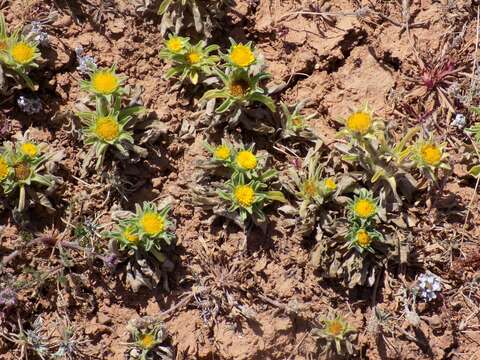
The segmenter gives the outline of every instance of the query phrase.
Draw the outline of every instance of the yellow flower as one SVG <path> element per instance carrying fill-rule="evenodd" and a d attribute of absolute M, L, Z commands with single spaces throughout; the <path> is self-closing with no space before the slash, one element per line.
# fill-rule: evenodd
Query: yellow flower
<path fill-rule="evenodd" d="M 255 156 L 251 151 L 247 150 L 242 150 L 237 154 L 236 158 L 236 162 L 239 167 L 245 170 L 250 170 L 254 169 L 257 165 L 257 160 Z"/>
<path fill-rule="evenodd" d="M 144 336 L 143 334 L 138 342 L 139 346 L 145 349 L 150 349 L 156 344 L 156 340 L 154 335 L 150 334 L 145 334 Z"/>
<path fill-rule="evenodd" d="M 189 64 L 196 64 L 201 61 L 202 57 L 202 54 L 197 51 L 192 51 L 188 53 L 186 57 L 187 57 L 187 62 L 188 60 Z"/>
<path fill-rule="evenodd" d="M 345 328 L 345 324 L 344 324 L 339 320 L 335 319 L 335 320 L 328 321 L 325 331 L 330 335 L 336 337 L 340 335 L 341 335 Z"/>
<path fill-rule="evenodd" d="M 134 244 L 134 245 L 138 244 L 139 240 L 139 239 L 138 235 L 135 234 L 131 228 L 128 228 L 123 231 L 123 235 L 126 240 L 130 243 Z"/>
<path fill-rule="evenodd" d="M 227 160 L 230 156 L 231 152 L 228 146 L 224 145 L 220 145 L 215 149 L 214 154 L 215 157 L 222 160 Z"/>
<path fill-rule="evenodd" d="M 118 77 L 111 71 L 107 70 L 101 70 L 94 73 L 91 80 L 91 85 L 94 91 L 100 94 L 107 95 L 114 93 L 118 89 L 120 85 L 120 81 Z"/>
<path fill-rule="evenodd" d="M 354 211 L 355 215 L 361 218 L 368 218 L 373 215 L 376 211 L 376 206 L 374 202 L 372 200 L 368 199 L 358 199 L 354 205 Z"/>
<path fill-rule="evenodd" d="M 95 123 L 94 132 L 99 138 L 105 141 L 112 141 L 118 138 L 120 131 L 120 126 L 115 118 L 111 116 L 103 116 L 105 117 L 100 117 L 96 119 Z"/>
<path fill-rule="evenodd" d="M 156 235 L 164 231 L 165 225 L 164 219 L 158 214 L 154 212 L 145 212 L 139 221 L 139 225 L 146 234 L 151 235 Z"/>
<path fill-rule="evenodd" d="M 237 97 L 241 97 L 246 95 L 250 87 L 249 83 L 246 80 L 240 79 L 236 80 L 235 80 L 230 84 L 229 89 L 231 95 Z"/>
<path fill-rule="evenodd" d="M 38 149 L 36 145 L 30 142 L 28 142 L 21 145 L 21 152 L 26 155 L 32 158 L 36 156 L 38 153 Z"/>
<path fill-rule="evenodd" d="M 30 168 L 27 163 L 22 163 L 24 162 L 20 163 L 19 163 L 14 166 L 15 179 L 19 181 L 24 180 L 26 180 L 30 175 Z"/>
<path fill-rule="evenodd" d="M 337 185 L 334 179 L 330 177 L 330 178 L 325 179 L 325 183 L 324 181 L 325 186 L 328 190 L 332 191 L 336 190 L 337 186 Z"/>
<path fill-rule="evenodd" d="M 177 53 L 181 51 L 183 49 L 184 45 L 180 37 L 173 37 L 166 41 L 166 46 L 169 51 L 173 53 Z"/>
<path fill-rule="evenodd" d="M 302 117 L 298 116 L 297 116 L 293 118 L 292 119 L 291 121 L 293 126 L 299 127 L 303 126 L 303 121 Z"/>
<path fill-rule="evenodd" d="M 361 229 L 357 231 L 356 236 L 356 242 L 360 247 L 365 248 L 369 246 L 371 244 L 372 240 L 368 233 L 365 229 Z"/>
<path fill-rule="evenodd" d="M 0 181 L 2 181 L 8 176 L 9 170 L 10 169 L 8 164 L 3 157 L 0 157 Z"/>
<path fill-rule="evenodd" d="M 422 160 L 427 164 L 433 166 L 437 166 L 440 162 L 442 157 L 442 153 L 441 149 L 434 144 L 430 143 L 427 143 L 422 146 L 420 150 Z"/>
<path fill-rule="evenodd" d="M 24 65 L 29 63 L 33 61 L 35 56 L 35 47 L 25 42 L 19 42 L 15 44 L 10 48 L 10 54 L 14 61 L 19 64 Z"/>
<path fill-rule="evenodd" d="M 306 180 L 303 185 L 303 187 L 304 193 L 310 197 L 314 197 L 317 193 L 317 186 L 315 182 L 315 181 L 310 180 Z"/>
<path fill-rule="evenodd" d="M 346 127 L 351 131 L 363 135 L 367 133 L 370 129 L 372 124 L 372 118 L 370 114 L 362 111 L 353 113 L 349 116 L 346 122 Z"/>
<path fill-rule="evenodd" d="M 245 208 L 251 207 L 254 201 L 255 197 L 255 192 L 253 188 L 249 185 L 239 185 L 235 187 L 234 192 L 234 196 L 235 200 L 239 203 L 239 205 Z"/>
<path fill-rule="evenodd" d="M 255 62 L 256 58 L 252 51 L 249 47 L 242 44 L 237 44 L 239 45 L 234 45 L 230 53 L 230 59 L 233 64 L 239 67 L 247 67 Z"/>

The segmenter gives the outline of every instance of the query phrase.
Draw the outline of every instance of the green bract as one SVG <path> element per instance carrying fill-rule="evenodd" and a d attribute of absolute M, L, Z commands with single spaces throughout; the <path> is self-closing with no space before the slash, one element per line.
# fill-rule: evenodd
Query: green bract
<path fill-rule="evenodd" d="M 202 100 L 223 99 L 223 101 L 216 109 L 217 114 L 248 106 L 256 102 L 260 102 L 273 112 L 275 111 L 275 104 L 271 97 L 267 96 L 260 85 L 260 81 L 270 78 L 270 74 L 263 72 L 251 76 L 247 70 L 241 68 L 232 70 L 228 68 L 225 72 L 215 68 L 215 74 L 222 80 L 224 87 L 220 89 L 213 89 L 206 92 L 203 96 Z"/>
<path fill-rule="evenodd" d="M 0 182 L 6 195 L 10 195 L 18 189 L 19 193 L 18 198 L 18 211 L 23 211 L 25 207 L 26 197 L 28 193 L 37 199 L 36 193 L 33 188 L 36 184 L 47 188 L 52 187 L 55 183 L 55 177 L 49 174 L 45 174 L 45 163 L 49 160 L 49 156 L 42 153 L 42 149 L 35 143 L 25 141 L 14 145 L 10 142 L 4 143 L 3 148 L 0 154 Z"/>

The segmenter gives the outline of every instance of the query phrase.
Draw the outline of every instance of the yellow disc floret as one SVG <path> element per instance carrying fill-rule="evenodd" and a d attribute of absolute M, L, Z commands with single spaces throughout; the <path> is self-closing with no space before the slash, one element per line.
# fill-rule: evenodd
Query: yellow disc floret
<path fill-rule="evenodd" d="M 107 95 L 114 93 L 118 89 L 120 85 L 120 81 L 118 77 L 111 71 L 100 70 L 94 73 L 91 80 L 91 84 L 92 88 L 95 92 L 100 94 Z"/>
<path fill-rule="evenodd" d="M 437 165 L 440 163 L 442 156 L 442 152 L 440 148 L 433 144 L 429 143 L 422 146 L 420 151 L 422 160 L 427 164 L 433 166 Z"/>
<path fill-rule="evenodd" d="M 10 167 L 3 157 L 0 157 L 0 181 L 3 181 L 8 175 Z"/>
<path fill-rule="evenodd" d="M 138 244 L 139 240 L 139 236 L 138 235 L 134 233 L 133 229 L 129 228 L 128 228 L 123 231 L 123 235 L 126 240 L 130 243 L 134 245 Z"/>
<path fill-rule="evenodd" d="M 29 178 L 31 170 L 27 163 L 21 162 L 23 163 L 19 163 L 14 166 L 15 179 L 19 181 L 25 180 Z"/>
<path fill-rule="evenodd" d="M 337 185 L 334 179 L 332 178 L 327 178 L 324 183 L 326 188 L 331 191 L 332 191 L 336 190 L 337 186 Z"/>
<path fill-rule="evenodd" d="M 239 167 L 245 170 L 250 170 L 254 169 L 257 165 L 257 160 L 254 154 L 249 150 L 242 150 L 237 154 L 236 158 L 236 162 Z"/>
<path fill-rule="evenodd" d="M 356 236 L 356 242 L 360 247 L 364 248 L 368 247 L 371 244 L 372 240 L 370 236 L 366 230 L 365 229 L 361 229 L 357 231 Z"/>
<path fill-rule="evenodd" d="M 30 142 L 26 142 L 21 145 L 21 152 L 29 157 L 33 158 L 34 157 L 38 154 L 38 147 L 34 144 Z"/>
<path fill-rule="evenodd" d="M 112 141 L 118 138 L 120 134 L 120 126 L 118 122 L 114 117 L 110 116 L 103 116 L 105 117 L 100 117 L 96 120 L 94 129 L 94 133 L 101 139 L 105 141 Z"/>
<path fill-rule="evenodd" d="M 291 123 L 292 121 L 292 125 L 296 127 L 300 127 L 303 126 L 303 118 L 299 116 L 295 116 L 297 117 L 292 118 Z"/>
<path fill-rule="evenodd" d="M 156 235 L 164 231 L 165 226 L 165 222 L 163 218 L 157 213 L 153 212 L 145 212 L 138 222 L 143 231 L 148 235 Z"/>
<path fill-rule="evenodd" d="M 344 325 L 341 321 L 337 320 L 331 320 L 333 321 L 329 321 L 326 327 L 326 332 L 330 335 L 334 336 L 335 337 L 341 335 L 344 329 Z"/>
<path fill-rule="evenodd" d="M 372 124 L 372 117 L 369 113 L 363 112 L 355 112 L 349 116 L 346 122 L 346 127 L 351 131 L 363 135 L 367 133 L 370 129 Z"/>
<path fill-rule="evenodd" d="M 35 47 L 25 42 L 19 42 L 15 44 L 10 48 L 10 54 L 13 60 L 17 63 L 23 65 L 27 64 L 33 61 L 35 56 Z"/>
<path fill-rule="evenodd" d="M 181 51 L 184 47 L 183 41 L 178 37 L 173 37 L 166 41 L 166 46 L 169 51 L 173 53 L 177 53 Z"/>
<path fill-rule="evenodd" d="M 220 145 L 215 149 L 214 154 L 215 157 L 221 160 L 227 160 L 230 156 L 231 152 L 228 146 L 224 145 Z"/>
<path fill-rule="evenodd" d="M 6 50 L 7 48 L 7 44 L 5 40 L 4 39 L 0 39 L 0 51 L 2 50 Z"/>
<path fill-rule="evenodd" d="M 374 202 L 372 200 L 368 199 L 358 199 L 354 205 L 354 208 L 353 208 L 355 215 L 361 218 L 368 218 L 375 214 L 376 210 L 376 206 Z"/>
<path fill-rule="evenodd" d="M 240 79 L 239 79 L 232 81 L 232 82 L 229 87 L 230 94 L 233 96 L 238 97 L 242 97 L 246 95 L 250 88 L 250 84 L 246 80 Z"/>
<path fill-rule="evenodd" d="M 192 65 L 195 64 L 199 63 L 202 59 L 202 54 L 197 51 L 190 51 L 186 56 L 188 63 Z"/>
<path fill-rule="evenodd" d="M 144 336 L 143 334 L 138 342 L 139 346 L 145 349 L 150 349 L 156 344 L 156 340 L 154 335 L 150 334 L 145 334 Z"/>
<path fill-rule="evenodd" d="M 314 180 L 306 180 L 303 185 L 303 189 L 305 194 L 309 197 L 314 197 L 317 193 L 317 186 Z"/>
<path fill-rule="evenodd" d="M 240 44 L 236 45 L 234 45 L 230 53 L 230 59 L 233 64 L 239 67 L 247 67 L 255 62 L 256 58 L 251 49 L 247 46 Z"/>
<path fill-rule="evenodd" d="M 235 187 L 234 192 L 234 197 L 240 206 L 247 208 L 251 207 L 254 201 L 255 197 L 255 192 L 253 188 L 249 185 L 239 185 Z"/>

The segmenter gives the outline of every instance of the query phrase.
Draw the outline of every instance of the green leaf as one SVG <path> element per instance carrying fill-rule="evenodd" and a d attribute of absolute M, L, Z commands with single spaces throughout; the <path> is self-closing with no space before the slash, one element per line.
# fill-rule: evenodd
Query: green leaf
<path fill-rule="evenodd" d="M 470 175 L 474 176 L 475 177 L 479 177 L 480 175 L 480 165 L 476 165 L 472 167 L 469 171 Z"/>
<path fill-rule="evenodd" d="M 266 192 L 267 199 L 274 201 L 278 201 L 283 203 L 287 203 L 287 201 L 283 193 L 279 191 L 270 191 Z"/>
<path fill-rule="evenodd" d="M 253 101 L 261 102 L 263 104 L 272 112 L 275 112 L 275 104 L 273 100 L 273 99 L 268 96 L 262 94 L 256 93 L 254 93 L 248 96 L 248 100 Z"/>
<path fill-rule="evenodd" d="M 172 2 L 174 0 L 163 0 L 163 2 L 161 3 L 157 12 L 158 15 L 163 15 L 166 11 Z"/>

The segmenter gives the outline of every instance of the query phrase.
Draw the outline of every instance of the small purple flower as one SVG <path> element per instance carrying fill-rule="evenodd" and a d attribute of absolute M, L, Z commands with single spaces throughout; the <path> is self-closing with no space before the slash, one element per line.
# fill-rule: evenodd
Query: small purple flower
<path fill-rule="evenodd" d="M 424 273 L 419 276 L 417 282 L 418 280 L 418 290 L 420 295 L 424 300 L 428 302 L 433 300 L 437 298 L 437 292 L 441 291 L 442 287 L 440 279 L 436 275 Z"/>
<path fill-rule="evenodd" d="M 31 27 L 29 36 L 35 41 L 41 45 L 44 46 L 48 45 L 48 34 L 44 31 L 43 30 L 43 24 L 37 21 L 33 21 L 31 24 Z"/>
<path fill-rule="evenodd" d="M 6 310 L 11 308 L 17 305 L 18 301 L 17 300 L 16 293 L 10 288 L 6 288 L 1 290 L 0 291 L 0 306 L 4 307 Z"/>
<path fill-rule="evenodd" d="M 32 95 L 20 95 L 17 99 L 17 103 L 21 111 L 29 115 L 32 115 L 40 112 L 43 108 L 41 100 L 38 96 Z"/>
<path fill-rule="evenodd" d="M 75 52 L 77 57 L 77 60 L 79 64 L 77 68 L 78 71 L 83 74 L 88 74 L 96 70 L 97 67 L 95 58 L 91 56 L 87 55 L 83 55 L 84 50 L 82 46 L 75 48 Z"/>

